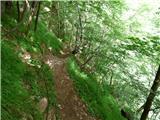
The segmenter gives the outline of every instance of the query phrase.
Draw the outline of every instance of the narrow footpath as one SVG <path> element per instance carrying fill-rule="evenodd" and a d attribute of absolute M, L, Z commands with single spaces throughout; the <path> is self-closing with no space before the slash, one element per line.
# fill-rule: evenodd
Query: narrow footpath
<path fill-rule="evenodd" d="M 73 82 L 69 77 L 69 76 L 65 67 L 66 65 L 67 58 L 54 56 L 53 55 L 49 55 L 47 58 L 47 64 L 52 68 L 54 75 L 54 79 L 56 94 L 58 105 L 58 106 L 60 110 L 60 119 L 63 120 L 95 120 L 97 119 L 93 117 L 87 112 L 87 108 L 85 104 L 80 98 L 77 94 L 74 88 Z"/>

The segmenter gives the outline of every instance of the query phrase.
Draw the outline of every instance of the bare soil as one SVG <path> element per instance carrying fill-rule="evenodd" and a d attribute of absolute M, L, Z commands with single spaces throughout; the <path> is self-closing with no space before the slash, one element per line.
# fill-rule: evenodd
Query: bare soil
<path fill-rule="evenodd" d="M 57 100 L 60 113 L 60 119 L 63 120 L 95 120 L 97 119 L 93 117 L 87 112 L 87 108 L 86 105 L 80 98 L 77 94 L 74 87 L 73 82 L 69 77 L 69 76 L 65 67 L 66 66 L 66 62 L 67 58 L 65 57 L 59 57 L 51 55 L 48 55 L 47 57 L 47 61 L 46 61 L 53 70 L 54 76 L 54 81 L 55 85 L 56 93 Z M 54 119 L 52 120 L 55 120 L 55 116 Z"/>

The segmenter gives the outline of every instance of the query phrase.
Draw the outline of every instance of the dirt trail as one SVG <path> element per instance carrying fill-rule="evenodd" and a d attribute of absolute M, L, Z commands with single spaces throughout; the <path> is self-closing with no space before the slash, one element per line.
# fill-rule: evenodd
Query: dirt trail
<path fill-rule="evenodd" d="M 63 58 L 49 55 L 48 60 L 47 62 L 52 69 L 53 69 L 54 75 L 55 84 L 57 100 L 58 101 L 58 105 L 60 109 L 60 116 L 61 120 L 96 120 L 96 119 L 87 113 L 87 108 L 85 104 L 84 104 L 80 98 L 76 93 L 74 89 L 74 86 L 72 81 L 69 77 L 65 67 L 66 62 L 66 58 Z"/>

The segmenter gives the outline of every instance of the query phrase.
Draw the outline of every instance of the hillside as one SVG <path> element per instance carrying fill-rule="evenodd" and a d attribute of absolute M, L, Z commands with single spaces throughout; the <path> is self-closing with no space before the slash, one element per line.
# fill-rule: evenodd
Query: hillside
<path fill-rule="evenodd" d="M 1 4 L 1 89 L 1 116 L 2 120 L 140 120 L 158 120 L 160 117 L 159 105 L 160 106 L 159 92 L 160 79 L 159 54 L 160 56 L 159 48 L 160 38 L 157 31 L 158 18 L 156 15 L 159 11 L 155 9 L 155 17 L 148 19 L 155 24 L 154 33 L 149 33 L 143 30 L 141 21 L 130 18 L 124 22 L 123 17 L 127 9 L 127 1 L 103 1 L 105 2 L 91 1 L 27 1 L 2 1 Z M 135 17 L 142 14 L 150 8 L 142 5 L 143 10 L 139 10 Z"/>

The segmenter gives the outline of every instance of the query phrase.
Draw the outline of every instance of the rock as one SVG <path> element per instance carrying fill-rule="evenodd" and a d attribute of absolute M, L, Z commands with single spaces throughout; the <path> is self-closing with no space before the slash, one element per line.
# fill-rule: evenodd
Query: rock
<path fill-rule="evenodd" d="M 74 96 L 75 101 L 78 101 L 78 97 L 76 96 Z"/>
<path fill-rule="evenodd" d="M 83 119 L 81 115 L 80 118 L 80 120 L 82 120 Z"/>
<path fill-rule="evenodd" d="M 58 105 L 59 109 L 62 109 L 62 107 L 59 103 Z"/>
<path fill-rule="evenodd" d="M 75 114 L 79 117 L 80 116 L 79 113 Z"/>
<path fill-rule="evenodd" d="M 39 103 L 39 111 L 43 113 L 46 109 L 48 105 L 48 101 L 46 97 L 45 97 L 41 99 Z"/>
<path fill-rule="evenodd" d="M 64 52 L 61 50 L 60 49 L 60 54 L 64 55 Z"/>
<path fill-rule="evenodd" d="M 87 116 L 87 113 L 83 114 L 86 116 Z"/>

